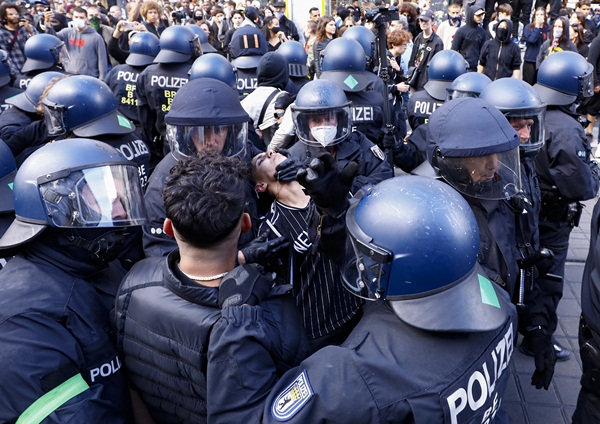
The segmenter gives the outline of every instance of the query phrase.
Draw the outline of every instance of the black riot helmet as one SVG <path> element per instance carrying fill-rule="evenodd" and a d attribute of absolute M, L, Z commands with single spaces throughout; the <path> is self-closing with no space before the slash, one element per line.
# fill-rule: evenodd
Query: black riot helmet
<path fill-rule="evenodd" d="M 443 179 L 463 194 L 476 198 L 497 200 L 510 198 L 521 191 L 519 152 L 519 136 L 501 112 L 491 104 L 479 98 L 464 97 L 452 100 L 439 107 L 429 118 L 427 133 L 427 156 L 430 163 L 439 173 Z"/>
<path fill-rule="evenodd" d="M 543 146 L 545 139 L 545 118 L 546 106 L 542 101 L 539 95 L 533 87 L 524 81 L 513 78 L 501 78 L 488 85 L 481 93 L 480 97 L 498 108 L 506 117 L 513 127 L 520 134 L 520 149 L 521 157 L 534 156 Z"/>
<path fill-rule="evenodd" d="M 165 118 L 167 138 L 172 152 L 176 155 L 192 156 L 198 152 L 207 152 L 231 157 L 244 155 L 247 139 L 247 126 L 250 119 L 248 115 L 241 105 L 237 91 L 230 86 L 218 80 L 210 78 L 198 78 L 190 81 L 178 91 Z"/>

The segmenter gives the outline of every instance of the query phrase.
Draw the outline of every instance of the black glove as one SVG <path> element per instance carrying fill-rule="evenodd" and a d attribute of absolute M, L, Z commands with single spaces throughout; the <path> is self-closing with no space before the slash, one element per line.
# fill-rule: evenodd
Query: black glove
<path fill-rule="evenodd" d="M 303 160 L 297 157 L 291 156 L 288 150 L 281 149 L 277 152 L 287 157 L 287 159 L 275 167 L 277 171 L 274 176 L 278 181 L 283 182 L 290 182 L 296 180 L 296 176 L 298 171 L 306 166 Z"/>
<path fill-rule="evenodd" d="M 269 264 L 270 260 L 278 256 L 289 247 L 289 241 L 284 237 L 279 237 L 275 239 L 269 240 L 270 231 L 269 229 L 251 242 L 245 247 L 240 250 L 244 256 L 246 264 L 255 263 L 265 266 Z"/>
<path fill-rule="evenodd" d="M 556 358 L 550 334 L 549 336 L 544 329 L 540 328 L 532 331 L 527 334 L 531 341 L 531 345 L 533 350 L 535 363 L 535 370 L 532 376 L 531 383 L 537 389 L 543 388 L 548 391 L 554 372 Z"/>
<path fill-rule="evenodd" d="M 218 303 L 221 308 L 246 304 L 251 306 L 256 305 L 269 294 L 273 285 L 273 279 L 261 273 L 262 267 L 255 265 L 247 264 L 238 266 L 224 276 L 219 287 L 219 296 Z"/>
<path fill-rule="evenodd" d="M 337 169 L 335 159 L 329 152 L 323 152 L 313 159 L 312 159 L 308 167 L 300 170 L 297 175 L 298 182 L 304 187 L 306 193 L 311 196 L 316 206 L 328 214 L 334 216 L 338 215 L 347 208 L 348 200 L 348 196 L 354 177 L 358 170 L 358 164 L 355 162 L 348 162 L 341 171 Z"/>

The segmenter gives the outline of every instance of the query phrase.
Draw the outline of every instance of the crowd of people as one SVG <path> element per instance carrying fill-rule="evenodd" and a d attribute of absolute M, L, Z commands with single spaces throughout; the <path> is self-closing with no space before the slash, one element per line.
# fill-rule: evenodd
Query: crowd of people
<path fill-rule="evenodd" d="M 573 10 L 538 1 L 452 3 L 441 13 L 424 2 L 395 5 L 354 1 L 325 15 L 316 5 L 298 27 L 289 17 L 286 2 L 180 1 L 133 0 L 125 4 L 37 0 L 33 3 L 0 3 L 0 225 L 0 422 L 115 422 L 158 423 L 205 422 L 410 422 L 425 423 L 510 422 L 502 406 L 514 348 L 533 358 L 531 385 L 548 391 L 556 364 L 573 356 L 555 337 L 570 233 L 579 223 L 583 201 L 598 196 L 600 171 L 592 152 L 592 132 L 600 104 L 599 43 L 600 15 L 584 0 Z M 584 271 L 580 339 L 583 374 L 574 423 L 595 423 L 600 421 L 600 284 L 596 276 L 599 205 L 594 209 L 590 255 Z"/>

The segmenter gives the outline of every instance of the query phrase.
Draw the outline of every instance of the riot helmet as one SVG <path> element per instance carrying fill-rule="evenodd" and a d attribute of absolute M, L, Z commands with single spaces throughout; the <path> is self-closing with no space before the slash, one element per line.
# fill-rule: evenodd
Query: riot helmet
<path fill-rule="evenodd" d="M 176 155 L 191 156 L 199 152 L 205 152 L 232 157 L 244 155 L 247 138 L 247 126 L 250 119 L 248 115 L 242 107 L 236 90 L 222 82 L 211 78 L 199 78 L 190 81 L 178 91 L 165 118 L 167 138 L 172 152 Z"/>
<path fill-rule="evenodd" d="M 204 54 L 195 60 L 189 72 L 190 80 L 201 78 L 211 78 L 219 80 L 237 90 L 237 71 L 233 65 L 224 57 L 219 54 Z"/>
<path fill-rule="evenodd" d="M 208 35 L 202 28 L 195 24 L 190 24 L 185 26 L 198 36 L 198 40 L 200 44 L 201 52 L 200 54 L 213 53 L 218 51 L 209 43 Z"/>
<path fill-rule="evenodd" d="M 10 83 L 12 78 L 12 74 L 8 60 L 8 55 L 6 51 L 0 49 L 0 87 L 6 86 Z"/>
<path fill-rule="evenodd" d="M 154 63 L 184 63 L 191 59 L 198 57 L 201 53 L 201 46 L 197 35 L 186 26 L 173 25 L 166 28 L 162 33 L 160 37 L 160 51 L 154 59 Z"/>
<path fill-rule="evenodd" d="M 347 92 L 360 92 L 366 90 L 368 86 L 372 81 L 366 71 L 366 61 L 363 49 L 359 43 L 354 39 L 341 37 L 331 40 L 323 51 L 321 68 L 323 72 L 320 78 L 335 82 Z"/>
<path fill-rule="evenodd" d="M 11 104 L 21 110 L 30 113 L 36 113 L 36 108 L 43 93 L 47 85 L 52 79 L 64 77 L 65 75 L 59 72 L 51 71 L 47 71 L 34 76 L 29 83 L 25 91 L 7 99 L 6 98 L 6 103 Z"/>
<path fill-rule="evenodd" d="M 543 102 L 549 105 L 562 106 L 571 104 L 586 97 L 590 97 L 594 94 L 593 67 L 585 58 L 576 52 L 563 51 L 548 56 L 541 64 L 538 71 L 537 82 L 534 86 Z"/>
<path fill-rule="evenodd" d="M 507 317 L 497 301 L 503 290 L 487 279 L 477 260 L 479 245 L 478 223 L 468 203 L 454 190 L 447 185 L 433 178 L 418 176 L 399 176 L 382 182 L 374 186 L 365 186 L 353 198 L 346 215 L 347 238 L 345 259 L 342 268 L 342 278 L 345 288 L 355 295 L 368 300 L 387 300 L 400 319 L 411 326 L 432 331 L 484 331 L 500 327 Z M 490 302 L 484 301 L 488 294 Z"/>
<path fill-rule="evenodd" d="M 348 137 L 351 131 L 350 112 L 350 104 L 343 90 L 333 82 L 321 79 L 307 83 L 302 87 L 297 96 L 295 103 L 291 105 L 292 115 L 298 138 L 307 145 L 326 147 L 339 143 Z"/>
<path fill-rule="evenodd" d="M 342 38 L 347 38 L 352 39 L 358 42 L 362 47 L 365 54 L 367 66 L 370 69 L 373 63 L 373 59 L 375 54 L 375 47 L 376 39 L 375 35 L 372 31 L 367 28 L 363 26 L 356 25 L 349 28 L 343 33 Z"/>
<path fill-rule="evenodd" d="M 238 28 L 234 33 L 229 46 L 232 60 L 231 61 L 234 66 L 239 69 L 252 69 L 257 67 L 261 57 L 268 51 L 268 43 L 263 33 L 258 28 L 249 25 Z"/>
<path fill-rule="evenodd" d="M 463 97 L 446 103 L 440 107 L 430 116 L 427 131 L 427 152 L 428 160 L 446 182 L 462 193 L 475 198 L 497 200 L 510 198 L 521 191 L 519 152 L 519 136 L 501 112 L 491 104 L 478 98 Z"/>
<path fill-rule="evenodd" d="M 31 37 L 25 42 L 24 53 L 27 59 L 20 72 L 24 73 L 35 70 L 48 69 L 55 65 L 61 61 L 61 55 L 68 58 L 68 52 L 64 46 L 64 42 L 54 35 L 46 34 L 36 34 Z"/>
<path fill-rule="evenodd" d="M 126 64 L 133 66 L 146 66 L 152 64 L 160 49 L 160 42 L 157 36 L 149 32 L 138 32 L 129 38 L 129 54 L 126 60 Z"/>
<path fill-rule="evenodd" d="M 131 122 L 117 111 L 117 102 L 114 94 L 106 84 L 98 79 L 90 76 L 77 75 L 65 78 L 57 82 L 49 91 L 42 103 L 44 110 L 44 118 L 49 135 L 54 136 L 66 135 L 70 132 L 79 137 L 93 137 L 104 134 L 124 134 L 133 132 L 135 128 Z"/>
<path fill-rule="evenodd" d="M 15 219 L 0 240 L 0 249 L 16 247 L 36 237 L 47 227 L 70 229 L 91 230 L 120 228 L 145 224 L 145 213 L 142 190 L 139 181 L 139 171 L 136 164 L 127 160 L 118 150 L 104 143 L 95 140 L 74 138 L 47 144 L 35 152 L 25 160 L 17 172 L 14 181 L 14 195 Z"/>
<path fill-rule="evenodd" d="M 428 71 L 428 80 L 424 87 L 426 92 L 436 99 L 441 100 L 446 99 L 446 90 L 457 77 L 467 72 L 468 64 L 459 52 L 452 50 L 442 50 L 434 55 L 428 64 L 427 73 Z"/>
<path fill-rule="evenodd" d="M 484 74 L 476 72 L 468 72 L 457 76 L 446 90 L 446 101 L 462 97 L 478 97 L 483 89 L 493 81 L 490 78 Z"/>
<path fill-rule="evenodd" d="M 288 42 L 282 43 L 278 49 L 275 52 L 285 57 L 289 65 L 289 73 L 290 77 L 306 77 L 308 74 L 307 59 L 308 55 L 301 43 L 294 40 L 289 40 Z"/>
<path fill-rule="evenodd" d="M 546 106 L 542 101 L 539 95 L 533 87 L 524 81 L 513 78 L 501 78 L 488 85 L 481 93 L 480 98 L 485 100 L 500 110 L 520 136 L 520 151 L 521 157 L 534 156 L 543 146 L 545 139 L 545 118 Z"/>

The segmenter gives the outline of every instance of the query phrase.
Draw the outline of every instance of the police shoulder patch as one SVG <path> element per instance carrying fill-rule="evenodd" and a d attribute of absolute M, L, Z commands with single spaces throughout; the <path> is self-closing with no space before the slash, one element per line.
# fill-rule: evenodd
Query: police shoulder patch
<path fill-rule="evenodd" d="M 386 160 L 385 155 L 381 149 L 376 145 L 375 145 L 370 148 L 370 149 L 374 155 L 375 156 L 379 159 L 383 161 L 385 161 Z"/>
<path fill-rule="evenodd" d="M 276 397 L 271 409 L 273 417 L 278 421 L 282 422 L 290 419 L 305 405 L 314 394 L 308 378 L 307 372 L 305 369 L 295 380 Z"/>

